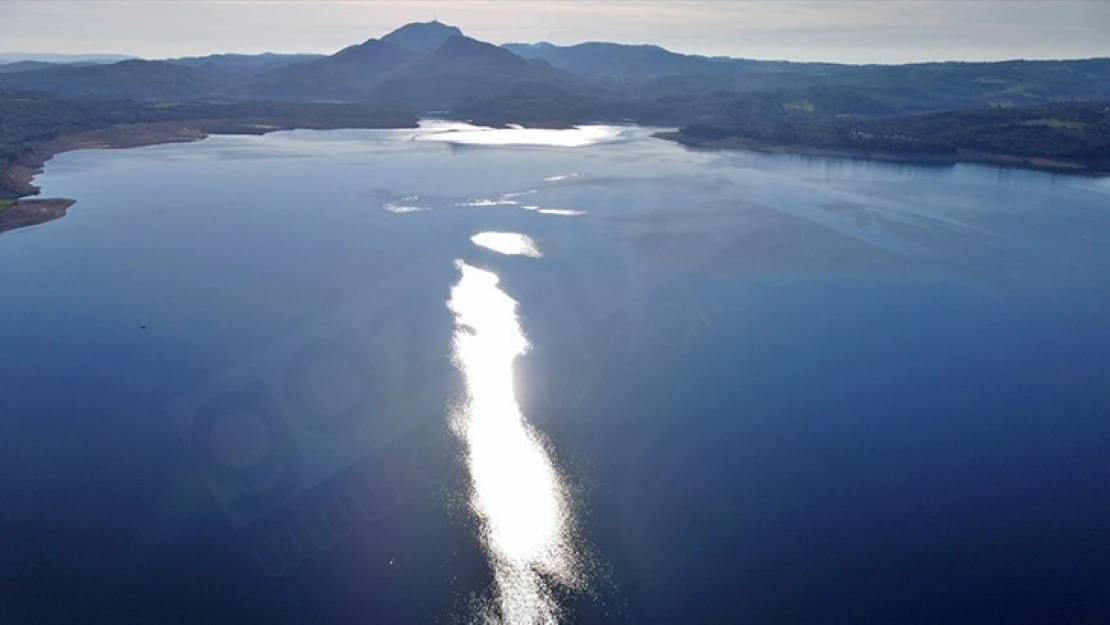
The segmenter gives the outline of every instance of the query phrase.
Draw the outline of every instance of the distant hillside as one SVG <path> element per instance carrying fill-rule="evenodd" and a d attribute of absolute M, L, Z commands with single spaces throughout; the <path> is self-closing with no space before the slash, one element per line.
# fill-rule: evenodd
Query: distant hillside
<path fill-rule="evenodd" d="M 19 61 L 12 63 L 0 64 L 0 74 L 47 69 L 57 66 L 56 64 L 38 61 Z"/>
<path fill-rule="evenodd" d="M 758 100 L 740 106 L 713 122 L 691 125 L 668 137 L 688 144 L 712 147 L 732 147 L 783 151 L 830 150 L 839 155 L 860 155 L 872 157 L 887 155 L 947 156 L 953 161 L 974 160 L 1058 169 L 1110 170 L 1110 102 L 1066 103 L 1029 107 L 996 106 L 926 115 L 917 115 L 878 119 L 805 114 L 776 104 L 770 100 Z"/>
<path fill-rule="evenodd" d="M 451 108 L 452 115 L 479 125 L 497 126 L 511 123 L 538 127 L 565 127 L 586 122 L 603 121 L 624 121 L 632 111 L 622 104 L 613 102 L 611 95 L 595 88 L 558 81 L 543 81 L 533 82 L 523 81 L 490 94 L 477 94 L 462 99 Z"/>
<path fill-rule="evenodd" d="M 895 66 L 763 61 L 678 54 L 656 46 L 590 42 L 573 46 L 511 44 L 500 47 L 468 38 L 457 28 L 436 21 L 409 25 L 326 57 L 295 55 L 216 55 L 159 62 L 134 60 L 98 66 L 21 66 L 0 71 L 0 89 L 47 92 L 75 97 L 175 102 L 207 99 L 322 102 L 399 101 L 417 110 L 451 111 L 475 119 L 536 120 L 559 125 L 590 119 L 626 119 L 655 125 L 688 125 L 728 120 L 733 110 L 745 110 L 755 101 L 766 101 L 802 116 L 893 117 L 996 105 L 1031 106 L 1061 102 L 1110 100 L 1110 59 L 981 63 L 927 63 Z"/>
<path fill-rule="evenodd" d="M 589 81 L 614 87 L 644 89 L 649 93 L 665 91 L 668 82 L 681 89 L 732 91 L 775 88 L 782 85 L 796 86 L 808 84 L 799 80 L 805 77 L 825 77 L 850 71 L 853 66 L 819 63 L 797 63 L 778 61 L 763 61 L 679 54 L 654 45 L 634 45 L 598 42 L 592 42 L 569 46 L 558 46 L 546 42 L 537 44 L 507 44 L 503 47 L 527 59 L 541 59 L 556 67 Z M 778 81 L 775 77 L 787 77 L 791 82 Z M 683 82 L 677 83 L 668 80 L 681 77 Z"/>
<path fill-rule="evenodd" d="M 372 92 L 373 97 L 403 100 L 419 109 L 449 109 L 461 100 L 475 96 L 495 94 L 525 83 L 560 85 L 572 83 L 572 78 L 545 64 L 530 62 L 502 48 L 466 37 L 454 36 L 433 52 L 399 68 L 387 76 Z"/>
<path fill-rule="evenodd" d="M 456 27 L 446 25 L 438 21 L 423 23 L 414 23 L 406 25 L 382 37 L 383 41 L 405 48 L 418 55 L 428 54 L 438 49 L 452 37 L 465 37 L 463 31 Z"/>
<path fill-rule="evenodd" d="M 1110 101 L 1110 59 L 1060 61 L 1013 61 L 982 63 L 929 63 L 894 66 L 864 66 L 799 94 L 803 103 L 809 101 L 832 112 L 885 115 L 913 112 L 934 112 L 994 104 L 1024 106 L 1073 101 Z M 877 105 L 869 110 L 858 110 L 846 101 L 851 99 L 869 99 Z"/>
<path fill-rule="evenodd" d="M 373 39 L 344 49 L 334 55 L 261 73 L 243 92 L 248 97 L 275 98 L 299 100 L 355 100 L 365 98 L 387 78 L 405 77 L 399 70 L 422 56 L 433 54 L 451 38 L 463 36 L 460 29 L 436 21 L 406 25 L 378 39 Z"/>
<path fill-rule="evenodd" d="M 25 61 L 32 61 L 59 64 L 101 64 L 114 63 L 125 60 L 132 60 L 138 58 L 130 55 L 108 54 L 68 54 L 46 53 L 0 53 L 0 63 L 5 63 Z"/>
<path fill-rule="evenodd" d="M 1049 158 L 1097 158 L 1110 159 L 1110 101 L 1101 103 L 1067 103 L 1030 107 L 994 107 L 867 122 L 860 130 L 876 137 L 904 137 L 906 141 L 912 141 L 946 144 L 958 149 L 1011 154 L 1033 155 Z"/>
<path fill-rule="evenodd" d="M 129 60 L 88 66 L 21 63 L 0 72 L 0 157 L 6 157 L 7 171 L 34 166 L 54 137 L 142 124 L 187 125 L 191 132 L 258 132 L 274 128 L 412 125 L 415 112 L 435 112 L 488 125 L 515 123 L 555 127 L 592 122 L 626 122 L 683 128 L 673 138 L 690 144 L 829 150 L 854 154 L 894 154 L 941 160 L 977 158 L 1028 159 L 1064 159 L 1051 167 L 1104 168 L 1110 155 L 1110 59 L 976 63 L 925 63 L 895 66 L 762 61 L 677 54 L 657 46 L 592 43 L 564 47 L 548 44 L 495 46 L 464 36 L 459 29 L 435 21 L 409 25 L 324 57 L 308 55 L 218 55 L 162 61 Z M 8 177 L 8 194 L 25 191 L 27 182 Z"/>
<path fill-rule="evenodd" d="M 396 44 L 381 40 L 371 39 L 361 44 L 349 47 L 333 55 L 308 62 L 279 68 L 261 74 L 247 88 L 247 94 L 252 97 L 304 100 L 355 100 L 363 97 L 388 74 L 414 59 L 417 55 L 413 52 Z"/>
<path fill-rule="evenodd" d="M 190 100 L 213 96 L 226 88 L 217 78 L 200 70 L 164 62 L 137 60 L 129 60 L 107 65 L 65 66 L 0 75 L 0 90 L 43 91 L 65 96 L 110 99 L 159 100 Z"/>
<path fill-rule="evenodd" d="M 555 67 L 589 80 L 615 85 L 623 85 L 647 82 L 660 77 L 684 74 L 715 74 L 729 71 L 729 64 L 703 57 L 678 54 L 653 45 L 625 45 L 609 43 L 590 42 L 566 47 L 555 46 L 549 43 L 529 44 L 505 44 L 504 48 L 526 59 L 540 59 Z"/>
<path fill-rule="evenodd" d="M 236 54 L 217 54 L 200 57 L 188 57 L 169 59 L 165 62 L 193 68 L 223 73 L 240 77 L 257 75 L 266 71 L 297 64 L 309 62 L 324 57 L 319 54 L 287 54 L 265 53 L 256 55 Z"/>
<path fill-rule="evenodd" d="M 1110 59 L 1062 61 L 1015 61 L 984 63 L 932 63 L 890 66 L 880 65 L 852 65 L 715 58 L 677 54 L 655 46 L 589 43 L 566 47 L 545 44 L 509 44 L 503 47 L 525 58 L 542 59 L 585 80 L 619 89 L 623 98 L 639 101 L 677 97 L 692 100 L 718 97 L 722 93 L 790 92 L 798 107 L 857 115 L 890 115 L 947 110 L 993 104 L 1032 105 L 1062 101 L 1110 99 Z"/>

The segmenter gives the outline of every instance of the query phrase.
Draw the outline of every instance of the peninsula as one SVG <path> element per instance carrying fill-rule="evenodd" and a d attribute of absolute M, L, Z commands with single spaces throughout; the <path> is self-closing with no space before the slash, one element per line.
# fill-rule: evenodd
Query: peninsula
<path fill-rule="evenodd" d="M 20 228 L 46 223 L 64 217 L 67 211 L 75 202 L 74 200 L 54 199 L 52 200 L 0 200 L 0 233 Z"/>

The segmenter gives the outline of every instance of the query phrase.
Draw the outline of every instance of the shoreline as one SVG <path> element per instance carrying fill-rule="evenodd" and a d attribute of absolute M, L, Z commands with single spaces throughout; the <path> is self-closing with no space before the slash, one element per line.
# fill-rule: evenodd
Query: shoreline
<path fill-rule="evenodd" d="M 69 199 L 28 199 L 40 193 L 40 188 L 34 184 L 34 178 L 43 172 L 47 162 L 59 154 L 83 149 L 122 149 L 201 141 L 213 135 L 263 135 L 273 132 L 303 128 L 317 130 L 340 129 L 326 124 L 283 124 L 275 120 L 251 120 L 203 119 L 201 120 L 129 123 L 66 135 L 33 146 L 33 152 L 23 162 L 4 165 L 0 170 L 0 233 L 60 219 L 76 201 Z M 962 150 L 954 154 L 905 153 L 776 144 L 736 137 L 716 140 L 692 137 L 679 131 L 654 132 L 653 137 L 692 148 L 714 150 L 742 150 L 771 154 L 784 154 L 828 158 L 867 160 L 880 162 L 950 167 L 960 163 L 974 163 L 1017 168 L 1060 174 L 1110 175 L 1110 159 L 1083 161 L 973 152 Z M 415 128 L 419 126 L 384 125 L 342 126 L 342 127 L 377 128 Z"/>
<path fill-rule="evenodd" d="M 67 214 L 68 209 L 75 204 L 76 200 L 60 199 L 21 199 L 8 204 L 0 204 L 0 234 L 18 229 L 42 224 L 62 218 Z"/>
<path fill-rule="evenodd" d="M 190 128 L 188 123 L 170 122 L 155 122 L 136 124 L 123 124 L 106 128 L 65 135 L 33 146 L 33 153 L 22 163 L 10 164 L 0 172 L 0 191 L 6 191 L 13 195 L 12 199 L 20 200 L 40 194 L 40 188 L 32 183 L 34 178 L 43 172 L 46 163 L 58 154 L 85 149 L 122 149 L 174 143 L 182 143 L 202 140 L 210 135 L 197 128 Z"/>
<path fill-rule="evenodd" d="M 674 142 L 687 147 L 711 150 L 733 150 L 750 151 L 771 154 L 784 154 L 828 158 L 866 160 L 880 162 L 951 167 L 962 163 L 972 163 L 1025 169 L 1059 174 L 1110 175 L 1110 159 L 1086 161 L 986 153 L 962 150 L 954 154 L 894 152 L 829 148 L 823 148 L 811 146 L 777 144 L 737 137 L 716 140 L 692 137 L 679 131 L 654 133 L 653 137 Z"/>
<path fill-rule="evenodd" d="M 274 132 L 299 129 L 316 130 L 333 130 L 347 128 L 370 129 L 417 128 L 417 126 L 391 124 L 366 125 L 290 124 L 270 119 L 237 120 L 231 119 L 198 119 L 200 120 L 126 123 L 99 129 L 64 135 L 52 140 L 32 145 L 33 151 L 23 162 L 0 165 L 0 199 L 19 200 L 39 195 L 41 189 L 33 183 L 35 177 L 42 173 L 47 162 L 57 155 L 73 151 L 89 149 L 124 149 L 200 141 L 214 135 L 251 135 L 260 136 Z"/>
<path fill-rule="evenodd" d="M 201 119 L 203 120 L 126 123 L 99 129 L 64 135 L 32 146 L 32 151 L 22 162 L 0 165 L 0 233 L 50 222 L 64 217 L 77 200 L 64 198 L 32 199 L 42 191 L 33 180 L 44 171 L 47 162 L 57 155 L 73 151 L 91 149 L 124 149 L 200 141 L 214 135 L 263 135 L 273 132 L 298 129 L 324 130 L 346 128 L 380 129 L 417 127 L 385 124 L 369 125 L 289 124 L 270 119 L 256 120 Z"/>
<path fill-rule="evenodd" d="M 255 119 L 243 120 L 214 118 L 195 120 L 125 123 L 103 128 L 64 135 L 49 141 L 33 144 L 33 151 L 22 162 L 0 165 L 0 200 L 19 200 L 38 196 L 41 190 L 33 180 L 44 171 L 46 163 L 56 156 L 67 152 L 91 149 L 124 149 L 200 141 L 215 135 L 247 135 L 260 136 L 275 132 L 301 129 L 308 130 L 371 129 L 419 129 L 419 120 L 413 125 L 387 124 L 343 124 L 311 123 L 291 124 L 272 119 Z M 551 122 L 534 126 L 539 128 L 566 129 L 577 127 L 572 124 Z M 512 124 L 502 123 L 489 126 L 507 128 Z"/>

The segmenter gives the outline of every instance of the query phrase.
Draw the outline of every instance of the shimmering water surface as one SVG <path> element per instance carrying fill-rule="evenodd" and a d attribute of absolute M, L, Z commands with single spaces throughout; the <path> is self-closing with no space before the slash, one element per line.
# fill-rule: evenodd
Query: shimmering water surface
<path fill-rule="evenodd" d="M 0 620 L 4 622 L 200 623 L 1097 622 L 1110 611 L 1110 424 L 1110 185 L 1107 180 L 973 166 L 927 167 L 687 149 L 652 138 L 649 129 L 499 130 L 430 121 L 419 131 L 284 132 L 262 137 L 215 137 L 195 144 L 63 154 L 39 178 L 46 194 L 79 200 L 64 220 L 0 236 Z"/>

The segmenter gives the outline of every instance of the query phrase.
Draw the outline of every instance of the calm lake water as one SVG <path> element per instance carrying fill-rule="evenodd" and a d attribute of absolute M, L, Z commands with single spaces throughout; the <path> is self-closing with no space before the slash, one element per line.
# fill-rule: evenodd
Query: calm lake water
<path fill-rule="evenodd" d="M 495 132 L 431 122 L 422 131 L 298 131 L 129 150 L 72 152 L 53 159 L 40 179 L 45 195 L 78 199 L 65 219 L 0 237 L 0 621 L 116 623 L 546 623 L 669 622 L 808 623 L 1103 623 L 1110 605 L 1110 180 L 971 166 L 935 168 L 761 154 L 690 151 L 633 128 Z"/>

